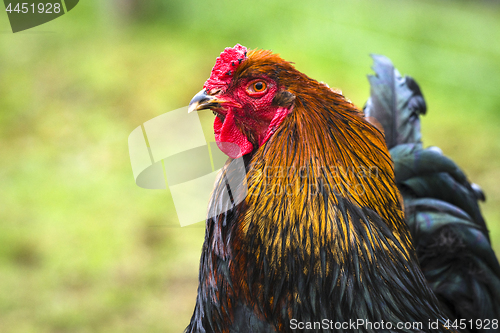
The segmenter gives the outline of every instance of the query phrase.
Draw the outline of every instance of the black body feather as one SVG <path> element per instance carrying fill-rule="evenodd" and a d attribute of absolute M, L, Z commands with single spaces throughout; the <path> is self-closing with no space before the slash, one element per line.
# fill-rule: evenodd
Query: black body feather
<path fill-rule="evenodd" d="M 443 309 L 450 319 L 465 319 L 465 329 L 463 325 L 461 332 L 500 332 L 499 326 L 492 325 L 492 320 L 500 320 L 500 266 L 491 246 L 486 225 L 479 208 L 478 200 L 485 200 L 484 194 L 478 186 L 469 182 L 462 170 L 436 147 L 422 148 L 418 115 L 425 113 L 426 108 L 422 94 L 415 81 L 409 77 L 402 77 L 394 68 L 390 60 L 382 56 L 373 56 L 375 75 L 368 78 L 371 84 L 371 96 L 365 108 L 365 116 L 376 118 L 383 126 L 386 136 L 386 142 L 394 162 L 396 181 L 404 200 L 406 218 L 422 269 L 429 284 L 438 298 Z M 489 330 L 481 329 L 489 322 Z"/>

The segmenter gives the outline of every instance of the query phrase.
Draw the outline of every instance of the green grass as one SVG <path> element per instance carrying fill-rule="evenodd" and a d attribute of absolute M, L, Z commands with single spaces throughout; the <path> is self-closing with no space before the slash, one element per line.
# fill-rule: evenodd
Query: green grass
<path fill-rule="evenodd" d="M 224 47 L 240 43 L 251 48 L 273 49 L 310 76 L 339 88 L 357 105 L 362 106 L 369 94 L 370 52 L 389 56 L 402 73 L 411 75 L 420 83 L 428 104 L 428 113 L 423 119 L 423 137 L 426 145 L 437 145 L 461 166 L 472 181 L 482 186 L 489 200 L 481 206 L 490 228 L 496 253 L 500 253 L 500 107 L 500 14 L 498 7 L 488 2 L 358 1 L 275 2 L 257 0 L 248 5 L 227 1 L 198 3 L 193 0 L 156 3 L 136 17 L 124 18 L 117 13 L 118 9 L 87 0 L 62 18 L 23 33 L 12 34 L 5 16 L 0 15 L 0 197 L 0 279 L 3 291 L 0 295 L 0 332 L 179 332 L 187 325 L 194 306 L 199 258 L 204 230 L 201 224 L 180 229 L 169 191 L 143 190 L 134 184 L 128 154 L 127 139 L 130 132 L 145 121 L 163 113 L 186 105 L 208 76 L 215 59 Z"/>

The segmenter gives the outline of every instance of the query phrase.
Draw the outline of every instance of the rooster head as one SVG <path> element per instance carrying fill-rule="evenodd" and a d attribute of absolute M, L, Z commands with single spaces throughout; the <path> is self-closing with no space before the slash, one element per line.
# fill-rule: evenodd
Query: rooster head
<path fill-rule="evenodd" d="M 219 148 L 232 159 L 251 153 L 267 142 L 286 117 L 292 110 L 295 96 L 288 88 L 282 77 L 296 71 L 291 64 L 270 51 L 260 50 L 249 51 L 243 46 L 238 44 L 232 48 L 226 48 L 217 59 L 210 76 L 199 93 L 194 96 L 189 105 L 189 112 L 207 109 L 211 109 L 215 115 L 214 126 L 215 139 Z"/>

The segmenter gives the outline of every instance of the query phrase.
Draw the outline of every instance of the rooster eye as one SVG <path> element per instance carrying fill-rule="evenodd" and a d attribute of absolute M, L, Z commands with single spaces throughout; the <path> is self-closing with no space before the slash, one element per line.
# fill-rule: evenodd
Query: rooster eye
<path fill-rule="evenodd" d="M 260 96 L 262 96 L 265 92 L 267 88 L 267 85 L 265 81 L 260 80 L 252 83 L 248 86 L 247 91 L 249 95 L 257 97 Z"/>
<path fill-rule="evenodd" d="M 265 82 L 260 81 L 253 84 L 254 91 L 259 92 L 264 91 L 266 89 L 266 85 Z"/>

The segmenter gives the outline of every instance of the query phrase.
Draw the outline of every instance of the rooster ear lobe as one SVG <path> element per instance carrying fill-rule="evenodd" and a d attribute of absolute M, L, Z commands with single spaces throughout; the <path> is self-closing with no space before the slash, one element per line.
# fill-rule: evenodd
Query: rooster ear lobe
<path fill-rule="evenodd" d="M 294 101 L 296 97 L 295 95 L 288 91 L 285 90 L 277 92 L 273 99 L 272 104 L 272 105 L 282 107 L 287 107 L 291 106 Z"/>

